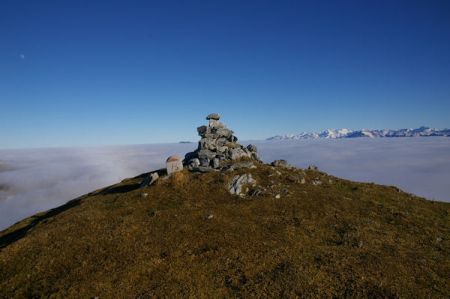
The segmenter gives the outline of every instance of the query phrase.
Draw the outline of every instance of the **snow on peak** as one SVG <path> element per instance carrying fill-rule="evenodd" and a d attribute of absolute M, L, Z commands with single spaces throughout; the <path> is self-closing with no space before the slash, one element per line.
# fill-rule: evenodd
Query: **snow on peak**
<path fill-rule="evenodd" d="M 412 137 L 435 136 L 441 136 L 450 137 L 450 129 L 446 129 L 440 130 L 424 126 L 414 129 L 400 129 L 396 130 L 390 129 L 374 130 L 368 129 L 356 130 L 354 131 L 346 128 L 338 129 L 328 129 L 318 133 L 308 133 L 304 132 L 297 134 L 293 134 L 277 135 L 266 139 L 268 140 L 292 140 L 311 139 L 324 138 L 329 139 L 350 138 L 365 137 L 369 138 L 392 137 Z"/>

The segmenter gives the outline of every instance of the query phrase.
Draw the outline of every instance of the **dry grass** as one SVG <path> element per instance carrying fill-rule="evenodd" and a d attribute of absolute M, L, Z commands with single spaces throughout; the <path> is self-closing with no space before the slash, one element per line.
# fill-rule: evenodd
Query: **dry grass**
<path fill-rule="evenodd" d="M 290 170 L 262 165 L 255 169 L 224 173 L 195 174 L 182 172 L 149 187 L 136 189 L 141 178 L 132 179 L 73 201 L 70 206 L 29 218 L 0 233 L 3 246 L 0 250 L 0 298 L 42 297 L 113 298 L 191 297 L 196 298 L 252 297 L 322 298 L 446 298 L 450 296 L 449 204 L 429 201 L 409 195 L 393 187 L 356 183 L 338 179 L 316 171 Z M 242 198 L 229 195 L 224 187 L 235 174 L 249 172 L 267 191 L 263 196 Z"/>

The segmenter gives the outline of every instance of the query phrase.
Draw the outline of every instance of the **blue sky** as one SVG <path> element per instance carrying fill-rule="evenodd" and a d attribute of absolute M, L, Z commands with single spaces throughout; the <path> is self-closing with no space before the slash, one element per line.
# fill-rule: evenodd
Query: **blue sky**
<path fill-rule="evenodd" d="M 204 116 L 212 111 L 222 113 L 224 122 L 242 139 L 260 139 L 278 134 L 346 127 L 354 129 L 416 127 L 424 125 L 440 128 L 450 127 L 450 1 L 139 1 L 56 1 L 0 1 L 0 148 L 9 148 L 174 142 L 182 140 L 197 140 L 196 127 L 205 122 Z"/>

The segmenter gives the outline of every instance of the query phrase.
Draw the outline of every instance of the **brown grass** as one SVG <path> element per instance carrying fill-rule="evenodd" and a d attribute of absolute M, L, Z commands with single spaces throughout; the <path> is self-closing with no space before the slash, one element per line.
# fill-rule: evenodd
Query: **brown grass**
<path fill-rule="evenodd" d="M 137 189 L 140 178 L 131 179 L 81 198 L 68 207 L 29 218 L 0 233 L 3 246 L 0 250 L 0 298 L 40 297 L 109 298 L 193 297 L 198 298 L 251 297 L 320 298 L 445 298 L 450 296 L 449 204 L 424 200 L 391 187 L 351 182 L 332 177 L 317 171 L 290 170 L 261 165 L 256 169 L 222 173 L 195 174 L 182 172 L 147 188 Z M 228 194 L 225 187 L 234 174 L 250 172 L 267 191 L 263 196 L 241 198 Z M 314 180 L 320 180 L 323 184 L 313 185 Z M 303 177 L 307 184 L 299 183 Z"/>

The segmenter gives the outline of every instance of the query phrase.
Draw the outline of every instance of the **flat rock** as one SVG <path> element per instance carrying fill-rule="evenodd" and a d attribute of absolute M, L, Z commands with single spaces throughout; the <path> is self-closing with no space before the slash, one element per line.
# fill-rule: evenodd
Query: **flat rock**
<path fill-rule="evenodd" d="M 209 114 L 206 118 L 208 120 L 218 120 L 220 119 L 220 115 L 217 113 L 213 113 Z"/>
<path fill-rule="evenodd" d="M 219 171 L 216 169 L 211 168 L 213 167 L 206 166 L 208 167 L 202 166 L 198 166 L 200 167 L 193 167 L 192 170 L 194 172 L 198 172 L 205 173 Z"/>
<path fill-rule="evenodd" d="M 244 161 L 246 162 L 240 162 L 232 164 L 231 166 L 227 169 L 231 171 L 243 168 L 249 168 L 251 169 L 256 168 L 256 167 L 253 162 L 249 161 Z"/>

